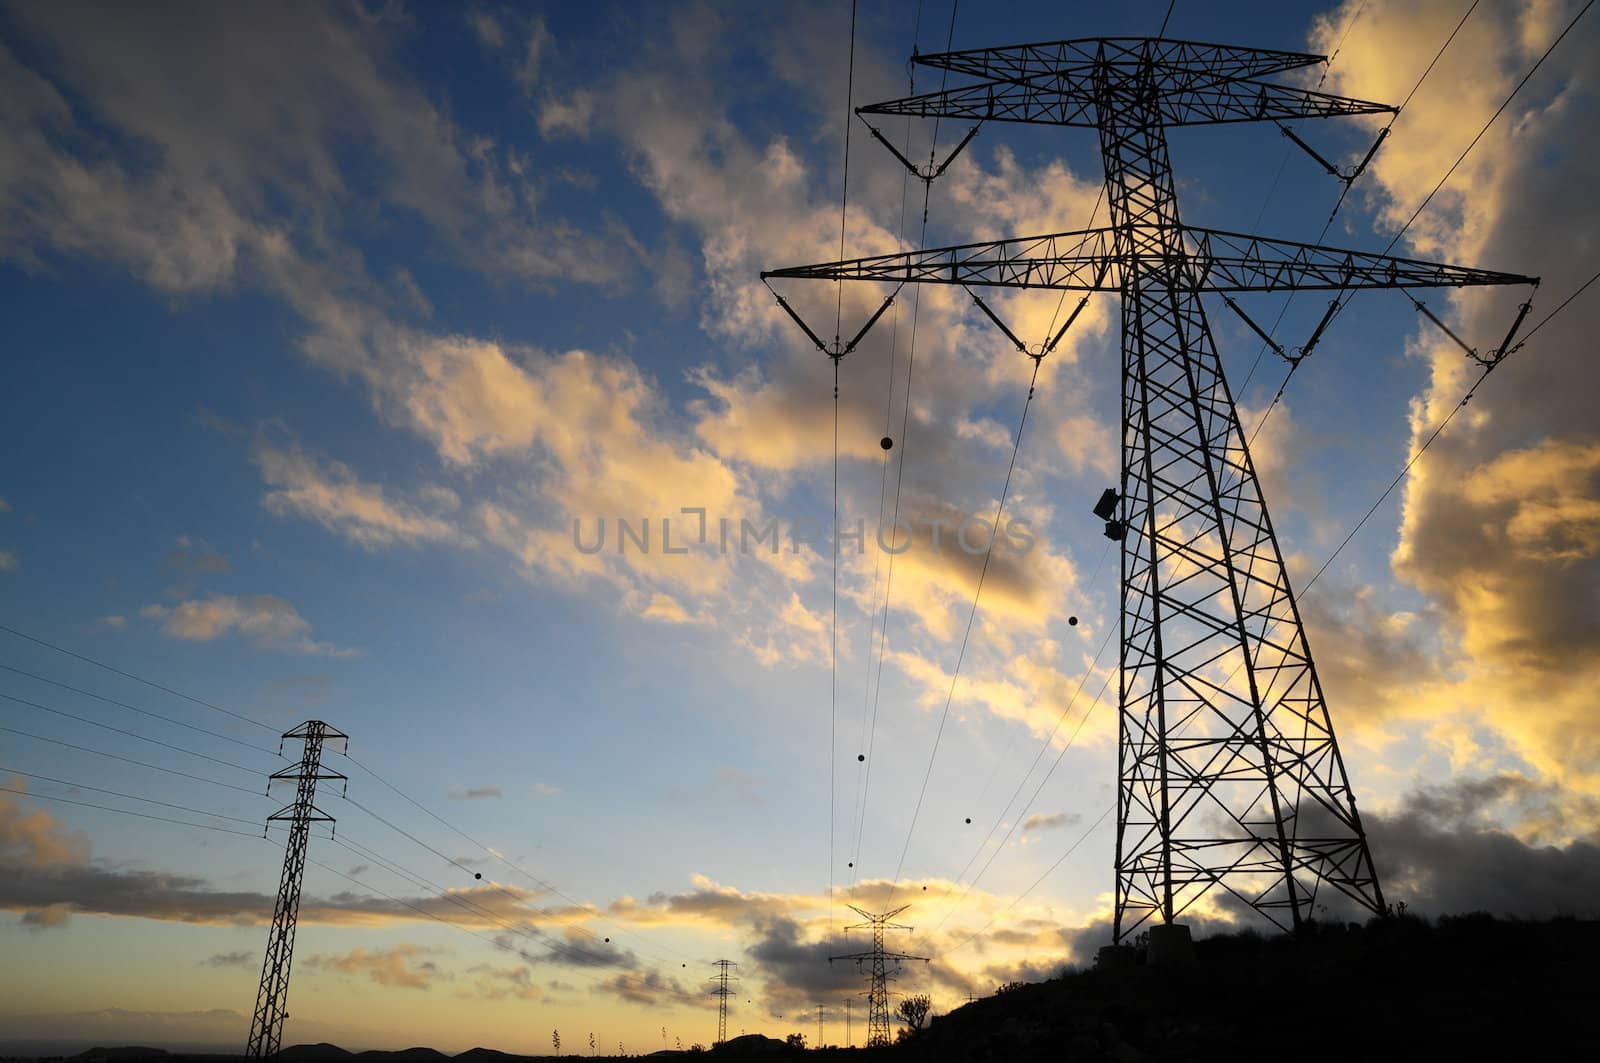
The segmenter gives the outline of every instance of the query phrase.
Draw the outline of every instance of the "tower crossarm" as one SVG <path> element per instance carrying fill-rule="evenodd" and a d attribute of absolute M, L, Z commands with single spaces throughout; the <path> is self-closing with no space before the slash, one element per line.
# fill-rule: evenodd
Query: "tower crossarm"
<path fill-rule="evenodd" d="M 1137 69 L 1148 60 L 1167 70 L 1189 70 L 1227 78 L 1256 78 L 1324 62 L 1324 55 L 1166 39 L 1126 38 L 1084 38 L 918 55 L 913 60 L 920 65 L 991 80 L 1023 80 L 1043 74 L 1072 72 L 1085 73 L 1098 63 Z"/>
<path fill-rule="evenodd" d="M 1316 61 L 1319 57 L 1157 40 L 1140 42 L 1107 39 L 957 53 L 925 59 L 951 63 L 947 68 L 979 76 L 974 83 L 858 107 L 858 113 L 1099 128 L 1104 122 L 1106 79 L 1138 79 L 1148 84 L 1155 118 L 1164 126 L 1197 125 L 1395 113 L 1393 106 L 1262 80 L 1261 75 Z"/>
<path fill-rule="evenodd" d="M 1090 128 L 1099 128 L 1094 86 L 1087 78 L 1078 83 L 1055 75 L 1044 75 L 1020 82 L 988 81 L 858 107 L 859 114 L 1008 122 Z M 1196 74 L 1164 84 L 1159 100 L 1163 126 L 1204 125 L 1259 121 L 1276 121 L 1394 113 L 1391 106 L 1257 80 L 1216 80 Z"/>
<path fill-rule="evenodd" d="M 1537 277 L 1184 226 L 1183 254 L 1164 261 L 1140 254 L 1136 262 L 1142 271 L 1169 267 L 1178 286 L 1192 291 L 1227 293 L 1284 291 L 1296 289 L 1348 291 L 1375 288 L 1420 288 L 1534 284 Z M 1116 251 L 1113 228 L 1096 229 L 967 244 L 772 270 L 761 274 L 765 278 L 847 280 L 1113 292 L 1121 291 L 1126 264 Z"/>

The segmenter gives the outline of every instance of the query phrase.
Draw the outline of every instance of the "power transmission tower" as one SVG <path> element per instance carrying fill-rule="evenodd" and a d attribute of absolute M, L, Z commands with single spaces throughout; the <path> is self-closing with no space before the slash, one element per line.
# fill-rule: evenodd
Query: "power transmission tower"
<path fill-rule="evenodd" d="M 719 959 L 712 965 L 719 968 L 719 974 L 713 977 L 717 984 L 710 992 L 719 997 L 718 1014 L 718 1030 L 715 1044 L 722 1044 L 726 1040 L 728 997 L 737 991 L 729 986 L 730 968 L 737 967 L 737 963 L 724 959 Z"/>
<path fill-rule="evenodd" d="M 278 1053 L 284 1024 L 295 933 L 311 823 L 318 822 L 334 823 L 334 818 L 318 809 L 314 802 L 318 780 L 337 780 L 347 784 L 347 776 L 320 765 L 325 740 L 343 740 L 347 752 L 349 736 L 321 721 L 311 720 L 283 734 L 282 740 L 298 738 L 305 742 L 300 763 L 273 773 L 268 780 L 268 793 L 275 782 L 293 780 L 297 785 L 295 801 L 268 817 L 268 823 L 286 821 L 290 824 L 280 884 L 245 1056 L 251 1059 L 267 1059 Z"/>
<path fill-rule="evenodd" d="M 1122 552 L 1115 942 L 1158 915 L 1164 928 L 1214 886 L 1282 928 L 1300 927 L 1326 885 L 1372 913 L 1384 913 L 1382 892 L 1276 537 L 1201 299 L 1214 292 L 1284 359 L 1298 365 L 1354 289 L 1536 284 L 1535 278 L 1201 228 L 1181 222 L 1165 132 L 1171 126 L 1394 113 L 1391 107 L 1262 80 L 1270 75 L 1324 61 L 1322 56 L 1158 39 L 1086 39 L 916 56 L 914 62 L 977 79 L 971 84 L 858 108 L 858 113 L 1075 126 L 1098 131 L 1112 224 L 1102 228 L 915 251 L 765 272 L 762 277 L 914 283 L 1078 291 L 1118 293 L 1122 305 L 1122 482 L 1094 507 Z M 1233 301 L 1234 293 L 1303 290 L 1335 292 L 1316 330 L 1298 352 L 1286 352 Z M 973 300 L 1019 350 L 1041 359 L 1061 340 L 1077 313 L 1046 343 L 1030 348 L 974 293 Z M 1473 358 L 1492 368 L 1510 348 L 1511 334 L 1499 348 Z"/>
<path fill-rule="evenodd" d="M 890 1042 L 890 1028 L 888 982 L 897 972 L 902 961 L 917 959 L 927 963 L 929 958 L 885 951 L 884 936 L 889 929 L 911 931 L 912 927 L 889 922 L 896 916 L 908 909 L 911 905 L 904 905 L 881 914 L 870 913 L 854 905 L 850 907 L 867 921 L 847 926 L 844 930 L 868 929 L 872 931 L 872 947 L 869 951 L 828 958 L 830 964 L 836 960 L 854 960 L 859 967 L 866 965 L 869 972 L 869 988 L 867 993 L 869 1008 L 869 1026 L 866 1047 L 887 1046 Z M 889 971 L 888 962 L 894 962 L 894 972 Z"/>
<path fill-rule="evenodd" d="M 823 1047 L 824 1043 L 824 1013 L 825 1005 L 821 1003 L 817 1003 L 818 1025 L 817 1041 L 815 1047 L 819 1049 Z"/>
<path fill-rule="evenodd" d="M 853 1000 L 848 997 L 845 999 L 846 1017 L 846 1048 L 853 1048 L 852 1012 L 853 1004 Z"/>

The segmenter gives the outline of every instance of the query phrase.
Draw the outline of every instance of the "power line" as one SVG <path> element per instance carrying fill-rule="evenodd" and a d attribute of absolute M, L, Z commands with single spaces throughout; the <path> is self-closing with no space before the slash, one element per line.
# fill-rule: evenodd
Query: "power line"
<path fill-rule="evenodd" d="M 365 764 L 346 753 L 346 759 L 357 766 L 374 780 L 455 834 L 530 881 L 540 888 L 561 898 L 577 908 L 585 908 L 589 906 L 565 893 L 551 883 L 532 874 L 515 861 L 468 834 L 460 828 L 446 820 L 391 783 Z M 463 866 L 453 860 L 449 861 L 457 867 Z M 638 940 L 637 935 L 621 930 Z M 426 846 L 438 856 L 438 851 Z"/>
<path fill-rule="evenodd" d="M 839 377 L 842 354 L 834 354 L 833 359 L 833 393 L 832 540 L 830 646 L 830 718 L 828 764 L 829 793 L 828 842 L 826 858 L 826 876 L 828 884 L 828 901 L 829 937 L 832 933 L 835 860 L 838 673 L 838 575 L 840 544 L 839 525 Z M 853 76 L 857 6 L 853 0 L 851 4 L 847 88 L 844 118 L 844 138 L 839 257 L 843 260 L 846 238 L 850 144 L 852 128 Z M 843 284 L 842 280 L 837 284 L 835 350 L 843 350 L 839 347 Z"/>
<path fill-rule="evenodd" d="M 0 773 L 8 772 L 28 778 L 95 792 L 126 799 L 143 802 L 181 811 L 247 824 L 257 824 L 259 820 L 247 819 L 136 795 L 76 782 L 54 778 L 14 768 L 0 767 Z"/>
<path fill-rule="evenodd" d="M 871 719 L 865 738 L 865 765 L 859 799 L 855 842 L 850 863 L 852 887 L 859 876 L 860 854 L 870 793 L 870 780 L 874 757 L 876 728 L 881 691 L 895 562 L 898 551 L 891 550 L 885 580 L 882 620 L 879 628 L 875 677 L 869 675 Z M 909 451 L 909 414 L 916 346 L 919 330 L 921 286 L 914 293 L 902 422 L 891 527 L 895 529 L 897 540 L 904 471 Z M 919 246 L 925 246 L 928 226 L 932 181 L 925 178 Z M 960 0 L 953 0 L 947 35 L 946 51 L 951 51 Z M 929 160 L 930 172 L 936 155 L 941 120 L 935 118 L 930 145 Z M 947 84 L 949 70 L 941 72 L 941 92 Z M 920 4 L 917 33 L 920 39 Z M 863 722 L 865 727 L 867 713 L 864 705 Z M 869 645 L 869 659 L 873 656 Z"/>
<path fill-rule="evenodd" d="M 461 871 L 475 876 L 474 882 L 478 881 L 477 873 L 400 826 L 346 795 L 345 800 L 378 821 Z M 491 881 L 485 887 L 501 892 L 517 903 L 523 903 L 524 898 Z M 563 945 L 552 940 L 548 942 L 552 948 L 565 948 L 574 950 L 588 958 L 599 958 L 594 954 L 589 953 L 574 945 Z M 422 881 L 443 893 L 447 891 L 423 878 Z M 592 906 L 583 905 L 578 902 L 571 902 L 577 907 L 592 910 Z M 575 932 L 584 932 L 585 928 L 571 927 Z M 565 928 L 571 924 L 562 924 Z"/>
<path fill-rule="evenodd" d="M 0 730 L 38 741 L 48 743 L 188 779 L 253 795 L 263 796 L 261 791 L 249 789 L 229 783 L 195 775 L 181 771 L 61 740 L 40 735 L 7 726 L 0 726 Z"/>
<path fill-rule="evenodd" d="M 254 774 L 255 770 L 203 753 L 142 735 L 98 721 L 13 695 L 0 692 L 0 698 L 42 711 L 70 719 L 141 741 L 202 759 L 249 774 Z"/>
<path fill-rule="evenodd" d="M 1410 103 L 1478 5 L 1479 0 L 1474 0 L 1440 47 L 1379 135 L 1378 144 L 1386 137 L 1405 108 Z M 1249 437 L 1247 446 L 1252 443 L 1263 427 L 1299 365 L 1297 359 L 1291 365 L 1267 409 Z M 1352 29 L 1367 6 L 1364 2 L 1347 24 L 1333 53 L 1329 58 L 1317 83 L 1320 89 Z M 1354 177 L 1344 182 L 1339 196 L 1316 241 L 1320 245 L 1329 230 L 1354 182 Z M 1238 393 L 1240 397 L 1244 396 L 1255 373 L 1271 344 L 1264 339 Z M 1267 331 L 1269 337 L 1275 337 L 1289 306 L 1293 303 L 1299 291 L 1291 291 L 1284 300 L 1271 327 Z M 1256 222 L 1258 226 L 1277 184 L 1276 178 L 1258 213 Z M 1287 145 L 1284 150 L 1285 162 L 1293 148 Z M 1280 164 L 1279 178 L 1284 170 Z"/>
<path fill-rule="evenodd" d="M 137 675 L 6 625 L 0 623 L 0 630 L 9 634 L 82 661 L 118 675 L 266 730 L 277 735 L 277 728 L 222 706 Z"/>
<path fill-rule="evenodd" d="M 46 800 L 149 820 L 191 827 L 255 839 L 260 839 L 260 835 L 208 824 L 204 824 L 88 802 L 53 795 L 37 793 L 22 789 L 0 786 L 0 792 L 7 792 L 34 799 Z"/>
<path fill-rule="evenodd" d="M 213 731 L 195 724 L 158 713 L 100 694 L 61 682 L 36 673 L 9 665 L 0 664 L 0 669 L 75 693 L 155 719 L 177 726 L 182 727 L 256 751 L 275 756 L 279 755 L 276 751 L 220 732 Z"/>
<path fill-rule="evenodd" d="M 918 820 L 935 760 L 946 724 L 975 619 L 995 544 L 1000 535 L 1000 522 L 1009 491 L 1043 359 L 1041 355 L 1034 359 L 1034 367 L 1015 440 L 1003 487 L 999 497 L 994 524 L 975 590 L 974 598 L 962 639 L 946 699 L 914 810 L 896 870 L 887 905 L 891 903 Z"/>
<path fill-rule="evenodd" d="M 1588 0 L 1528 71 L 1463 151 L 1417 208 L 1407 222 L 1391 240 L 1384 253 L 1390 251 L 1448 180 L 1510 104 L 1562 41 L 1593 5 L 1594 0 Z"/>
<path fill-rule="evenodd" d="M 1095 656 L 1049 734 L 1042 743 L 1033 761 L 1020 779 L 1011 796 L 992 826 L 955 879 L 957 883 L 961 882 L 1002 823 L 1076 703 L 1116 630 L 1110 627 Z M 1109 683 L 1109 674 L 1106 680 L 1031 796 L 977 875 L 967 883 L 957 904 L 962 903 L 979 881 L 1027 814 L 1083 728 Z M 943 926 L 952 910 L 947 910 L 946 915 L 931 933 Z"/>
<path fill-rule="evenodd" d="M 1004 914 L 1011 910 L 1036 889 L 1099 827 L 1115 808 L 1115 803 L 1105 809 L 1083 834 L 1042 874 L 1026 889 L 1004 907 L 992 915 L 980 929 L 955 946 L 942 953 L 937 959 L 941 960 L 970 944 L 978 938 Z"/>

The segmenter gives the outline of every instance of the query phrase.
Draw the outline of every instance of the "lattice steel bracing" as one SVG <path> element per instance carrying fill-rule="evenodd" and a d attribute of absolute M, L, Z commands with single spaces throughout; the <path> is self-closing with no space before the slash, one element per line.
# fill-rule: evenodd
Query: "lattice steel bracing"
<path fill-rule="evenodd" d="M 281 878 L 246 1053 L 248 1059 L 269 1059 L 279 1051 L 285 1018 L 293 950 L 311 823 L 335 821 L 315 806 L 316 783 L 321 780 L 347 781 L 346 776 L 320 765 L 324 742 L 337 739 L 348 744 L 348 736 L 322 721 L 312 720 L 284 733 L 283 739 L 304 739 L 303 757 L 298 764 L 274 773 L 269 779 L 268 792 L 273 782 L 293 780 L 297 787 L 295 801 L 269 817 L 267 823 L 288 821 L 289 831 Z"/>
<path fill-rule="evenodd" d="M 1214 887 L 1286 929 L 1308 919 L 1324 886 L 1377 914 L 1384 910 L 1381 890 L 1278 543 L 1202 303 L 1205 293 L 1233 293 L 1316 289 L 1335 292 L 1317 335 L 1352 290 L 1536 283 L 1534 278 L 1186 226 L 1180 219 L 1165 133 L 1169 126 L 1385 113 L 1393 108 L 1263 81 L 1264 76 L 1322 61 L 1320 56 L 1164 40 L 1090 39 L 914 57 L 919 63 L 980 79 L 971 84 L 861 108 L 860 113 L 1082 126 L 1098 131 L 1112 225 L 1105 228 L 930 249 L 770 271 L 764 277 L 1116 292 L 1120 296 L 1123 346 L 1121 483 L 1108 532 L 1121 539 L 1120 711 L 1114 936 L 1119 941 L 1155 916 L 1168 923 Z"/>
<path fill-rule="evenodd" d="M 829 958 L 830 965 L 834 960 L 850 960 L 867 969 L 869 986 L 866 995 L 869 1007 L 869 1023 L 866 1047 L 870 1048 L 890 1045 L 890 1017 L 888 983 L 897 973 L 901 962 L 912 959 L 927 962 L 927 958 L 885 951 L 885 934 L 888 929 L 911 931 L 911 927 L 891 922 L 894 917 L 911 907 L 904 905 L 884 913 L 874 914 L 851 904 L 852 909 L 864 918 L 865 922 L 848 926 L 846 930 L 870 929 L 872 933 L 872 948 L 868 951 Z"/>
<path fill-rule="evenodd" d="M 739 966 L 734 961 L 720 959 L 712 964 L 719 969 L 718 975 L 714 976 L 715 984 L 711 990 L 711 994 L 718 996 L 718 1030 L 714 1046 L 719 1045 L 726 1041 L 728 1001 L 736 989 L 730 987 L 730 969 Z"/>

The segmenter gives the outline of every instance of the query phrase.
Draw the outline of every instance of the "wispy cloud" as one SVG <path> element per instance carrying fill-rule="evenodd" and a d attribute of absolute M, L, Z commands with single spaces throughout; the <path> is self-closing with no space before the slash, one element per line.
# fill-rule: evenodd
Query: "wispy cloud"
<path fill-rule="evenodd" d="M 160 623 L 163 635 L 180 640 L 208 642 L 232 633 L 247 637 L 260 647 L 336 657 L 354 656 L 357 651 L 310 638 L 312 627 L 288 601 L 273 595 L 237 596 L 214 594 L 206 598 L 183 601 L 174 606 L 151 604 L 140 609 L 141 616 Z"/>

